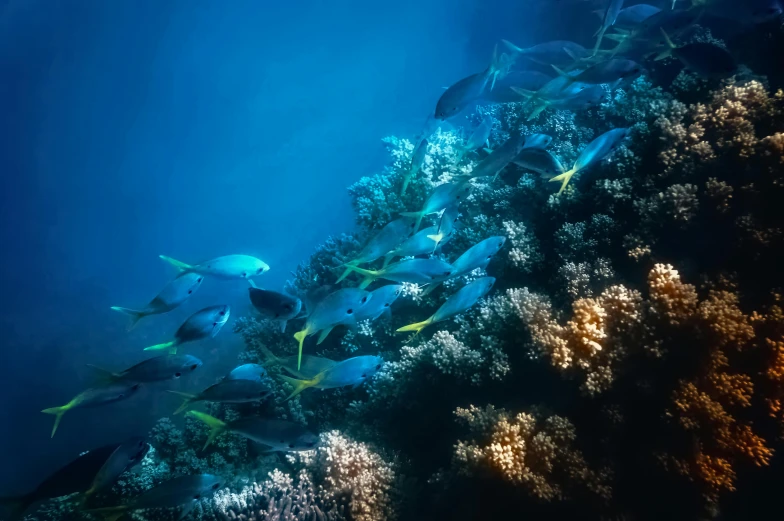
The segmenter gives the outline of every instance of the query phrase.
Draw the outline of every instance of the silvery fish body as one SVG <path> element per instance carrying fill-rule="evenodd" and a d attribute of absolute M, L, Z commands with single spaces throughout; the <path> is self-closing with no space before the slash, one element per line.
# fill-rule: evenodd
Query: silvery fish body
<path fill-rule="evenodd" d="M 228 423 L 227 428 L 232 432 L 269 447 L 274 451 L 296 451 L 311 450 L 317 447 L 319 442 L 319 437 L 300 424 L 280 420 L 251 417 L 241 419 Z"/>
<path fill-rule="evenodd" d="M 319 389 L 331 389 L 361 384 L 374 375 L 381 367 L 383 361 L 380 357 L 374 356 L 359 356 L 342 361 L 338 363 L 318 377 L 318 382 L 313 387 Z"/>
<path fill-rule="evenodd" d="M 584 85 L 580 91 L 572 95 L 551 101 L 549 107 L 555 110 L 573 110 L 571 111 L 583 110 L 597 105 L 605 98 L 606 94 L 602 85 Z"/>
<path fill-rule="evenodd" d="M 292 374 L 300 378 L 309 379 L 339 363 L 322 357 L 306 355 L 302 355 L 301 365 L 299 370 L 297 370 L 297 355 L 284 358 L 280 361 L 283 368 Z"/>
<path fill-rule="evenodd" d="M 362 263 L 371 262 L 383 256 L 388 252 L 397 246 L 410 235 L 413 230 L 415 222 L 411 217 L 403 217 L 390 222 L 384 226 L 367 244 L 353 262 L 358 264 Z"/>
<path fill-rule="evenodd" d="M 488 140 L 492 130 L 492 120 L 488 118 L 484 118 L 480 124 L 474 129 L 471 135 L 467 140 L 464 148 L 468 151 L 472 151 L 484 146 Z"/>
<path fill-rule="evenodd" d="M 477 100 L 484 89 L 486 77 L 486 73 L 476 73 L 460 80 L 448 88 L 441 96 L 437 103 L 435 110 L 435 118 L 439 120 L 445 120 L 457 114 L 473 102 Z"/>
<path fill-rule="evenodd" d="M 497 81 L 494 89 L 490 90 L 486 88 L 481 97 L 482 101 L 490 103 L 506 103 L 519 102 L 522 97 L 512 89 L 522 89 L 528 91 L 538 91 L 552 79 L 552 77 L 538 71 L 528 70 L 523 71 L 512 71 L 503 78 Z"/>
<path fill-rule="evenodd" d="M 530 148 L 546 149 L 548 145 L 549 146 L 553 139 L 551 136 L 544 134 L 532 134 L 525 137 L 525 142 L 523 150 Z"/>
<path fill-rule="evenodd" d="M 410 259 L 392 264 L 380 271 L 378 277 L 396 282 L 404 282 L 426 284 L 445 280 L 454 274 L 454 270 L 453 266 L 439 259 Z"/>
<path fill-rule="evenodd" d="M 472 190 L 472 186 L 469 182 L 461 181 L 442 184 L 436 187 L 428 198 L 422 210 L 422 214 L 426 215 L 439 212 L 451 205 L 458 204 L 466 198 Z"/>
<path fill-rule="evenodd" d="M 439 322 L 465 311 L 473 306 L 477 301 L 488 293 L 494 284 L 496 278 L 490 277 L 483 277 L 473 281 L 462 288 L 448 299 L 436 312 L 431 319 L 432 323 Z"/>
<path fill-rule="evenodd" d="M 202 365 L 202 361 L 191 355 L 163 355 L 148 359 L 135 365 L 116 375 L 119 380 L 131 382 L 148 383 L 177 379 L 197 369 Z"/>
<path fill-rule="evenodd" d="M 145 317 L 150 315 L 166 313 L 176 308 L 188 299 L 200 286 L 203 280 L 203 275 L 196 273 L 183 273 L 167 284 L 160 292 L 145 308 L 138 310 L 114 306 L 110 309 L 129 315 L 132 320 L 130 327 L 132 328 L 138 321 Z"/>
<path fill-rule="evenodd" d="M 261 380 L 250 380 L 235 379 L 231 380 L 224 380 L 207 388 L 197 395 L 193 401 L 206 401 L 224 403 L 244 403 L 262 400 L 271 395 L 271 390 L 268 384 Z"/>
<path fill-rule="evenodd" d="M 372 297 L 368 303 L 357 311 L 356 316 L 356 321 L 368 320 L 366 319 L 374 320 L 378 318 L 384 313 L 389 311 L 391 306 L 399 296 L 402 289 L 401 285 L 386 285 L 376 289 L 372 293 Z"/>
<path fill-rule="evenodd" d="M 574 63 L 575 59 L 579 59 L 587 57 L 590 53 L 586 48 L 572 41 L 553 41 L 541 43 L 525 49 L 516 46 L 504 40 L 504 43 L 513 51 L 523 57 L 541 65 L 548 66 L 553 65 L 561 67 Z"/>
<path fill-rule="evenodd" d="M 179 344 L 216 336 L 227 321 L 230 315 L 230 307 L 227 305 L 218 305 L 205 308 L 191 315 L 180 327 L 175 334 L 175 338 L 178 344 Z"/>
<path fill-rule="evenodd" d="M 226 279 L 240 278 L 245 279 L 262 274 L 269 270 L 269 266 L 258 258 L 247 255 L 235 254 L 233 255 L 221 256 L 205 262 L 193 265 L 188 264 L 165 256 L 161 256 L 162 259 L 173 265 L 185 273 L 191 272 Z"/>
<path fill-rule="evenodd" d="M 642 72 L 642 67 L 637 63 L 631 60 L 620 58 L 612 58 L 612 59 L 592 65 L 577 75 L 569 75 L 574 82 L 590 84 L 594 85 L 599 84 L 610 84 L 622 79 L 626 79 L 636 76 Z"/>
<path fill-rule="evenodd" d="M 577 171 L 581 170 L 600 161 L 606 157 L 616 149 L 628 135 L 630 129 L 626 128 L 618 128 L 609 131 L 595 138 L 580 154 L 576 161 L 573 169 Z"/>
<path fill-rule="evenodd" d="M 453 276 L 458 276 L 469 272 L 477 268 L 485 268 L 492 258 L 505 244 L 506 238 L 501 236 L 491 237 L 480 242 L 470 248 L 459 257 L 452 265 L 455 271 Z"/>
<path fill-rule="evenodd" d="M 71 409 L 97 407 L 123 400 L 130 397 L 140 389 L 140 385 L 135 382 L 128 382 L 118 381 L 106 385 L 85 390 L 72 400 Z"/>
<path fill-rule="evenodd" d="M 237 367 L 224 377 L 224 380 L 243 380 L 262 381 L 267 376 L 267 372 L 265 368 L 258 364 L 244 364 Z"/>
<path fill-rule="evenodd" d="M 407 239 L 398 247 L 388 254 L 385 258 L 390 260 L 395 257 L 404 257 L 431 254 L 438 244 L 429 236 L 438 234 L 439 226 L 432 226 L 421 230 Z"/>
<path fill-rule="evenodd" d="M 318 303 L 308 318 L 306 325 L 307 330 L 314 332 L 340 325 L 350 325 L 356 322 L 355 313 L 371 299 L 372 295 L 367 291 L 357 288 L 344 288 L 331 293 Z"/>

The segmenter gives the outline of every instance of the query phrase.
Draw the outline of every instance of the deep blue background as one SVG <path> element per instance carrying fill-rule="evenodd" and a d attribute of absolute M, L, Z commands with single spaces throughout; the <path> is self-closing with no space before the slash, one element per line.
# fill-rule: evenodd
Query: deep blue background
<path fill-rule="evenodd" d="M 158 416 L 169 415 L 179 400 L 150 390 L 114 407 L 66 413 L 56 438 L 48 439 L 53 418 L 38 411 L 65 403 L 91 382 L 85 362 L 118 369 L 145 358 L 141 347 L 167 340 L 182 320 L 198 308 L 218 302 L 232 303 L 235 317 L 245 313 L 247 286 L 241 282 L 208 280 L 190 303 L 168 315 L 146 319 L 129 335 L 123 316 L 109 310 L 109 306 L 143 307 L 175 273 L 156 256 L 163 253 L 188 262 L 230 253 L 254 253 L 273 267 L 260 283 L 275 288 L 327 235 L 351 230 L 353 218 L 345 188 L 358 178 L 381 168 L 387 157 L 380 139 L 388 135 L 412 136 L 419 131 L 445 85 L 486 67 L 494 43 L 503 37 L 524 45 L 561 37 L 585 40 L 568 32 L 564 11 L 549 10 L 546 19 L 534 3 L 521 0 L 438 0 L 265 2 L 261 1 L 13 0 L 0 3 L 0 260 L 0 495 L 23 490 L 47 472 L 85 449 L 148 430 Z M 205 360 L 205 368 L 177 388 L 196 389 L 232 367 L 242 343 L 229 324 L 217 339 L 188 349 Z"/>

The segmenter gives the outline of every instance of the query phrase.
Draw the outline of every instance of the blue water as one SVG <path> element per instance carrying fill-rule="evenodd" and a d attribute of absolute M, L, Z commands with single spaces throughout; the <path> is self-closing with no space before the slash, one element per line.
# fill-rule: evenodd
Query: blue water
<path fill-rule="evenodd" d="M 361 176 L 382 168 L 387 157 L 380 138 L 389 135 L 414 136 L 446 85 L 485 67 L 499 34 L 522 45 L 567 36 L 579 38 L 562 13 L 551 11 L 545 20 L 533 2 L 489 0 L 309 1 L 305 2 L 209 1 L 8 0 L 0 3 L 0 204 L 1 219 L 0 306 L 0 383 L 0 489 L 19 492 L 82 450 L 112 439 L 145 433 L 157 417 L 171 412 L 171 397 L 146 391 L 141 397 L 95 413 L 68 413 L 56 438 L 49 440 L 52 418 L 38 411 L 64 403 L 90 383 L 88 363 L 118 369 L 143 359 L 142 347 L 167 340 L 183 319 L 200 307 L 218 302 L 231 304 L 237 317 L 247 311 L 247 289 L 244 283 L 207 280 L 193 301 L 167 315 L 148 319 L 128 334 L 124 317 L 108 309 L 112 305 L 143 307 L 175 273 L 157 257 L 160 253 L 191 262 L 230 253 L 252 253 L 273 267 L 262 279 L 265 287 L 279 288 L 290 274 L 328 235 L 351 231 L 354 223 L 345 188 Z M 191 351 L 209 362 L 190 386 L 209 383 L 235 363 L 241 340 L 228 329 L 214 341 Z"/>

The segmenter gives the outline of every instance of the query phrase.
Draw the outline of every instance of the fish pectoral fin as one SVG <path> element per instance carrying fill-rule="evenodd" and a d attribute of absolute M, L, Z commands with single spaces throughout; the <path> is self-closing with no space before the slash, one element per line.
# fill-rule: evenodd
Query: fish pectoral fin
<path fill-rule="evenodd" d="M 164 255 L 159 255 L 159 258 L 169 263 L 178 269 L 179 271 L 184 272 L 192 269 L 193 266 Z"/>
<path fill-rule="evenodd" d="M 325 340 L 332 330 L 333 330 L 334 326 L 333 326 L 326 328 L 321 331 L 317 341 L 317 345 L 319 345 Z"/>
<path fill-rule="evenodd" d="M 286 328 L 288 320 L 279 320 L 280 330 L 281 333 L 285 333 Z"/>
<path fill-rule="evenodd" d="M 175 410 L 173 414 L 177 415 L 181 413 L 187 409 L 189 405 L 191 405 L 197 398 L 197 396 L 192 394 L 171 390 L 167 390 L 167 392 L 177 395 L 185 399 L 179 408 Z"/>
<path fill-rule="evenodd" d="M 181 506 L 181 508 L 177 519 L 179 521 L 183 519 L 192 511 L 196 504 L 200 500 L 194 499 Z"/>

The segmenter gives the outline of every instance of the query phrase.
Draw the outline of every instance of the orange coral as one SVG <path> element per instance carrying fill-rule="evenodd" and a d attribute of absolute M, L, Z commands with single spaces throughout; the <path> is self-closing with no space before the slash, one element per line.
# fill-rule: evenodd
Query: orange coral
<path fill-rule="evenodd" d="M 692 285 L 682 283 L 678 271 L 668 264 L 656 264 L 649 274 L 648 279 L 652 313 L 661 316 L 673 325 L 682 323 L 694 315 L 698 301 L 696 290 Z"/>

